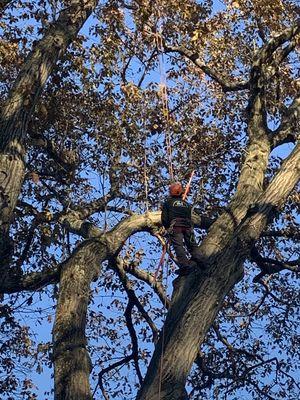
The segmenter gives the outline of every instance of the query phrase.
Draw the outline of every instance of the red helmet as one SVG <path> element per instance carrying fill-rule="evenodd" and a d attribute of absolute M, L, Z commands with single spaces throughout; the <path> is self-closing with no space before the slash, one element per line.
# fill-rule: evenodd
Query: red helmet
<path fill-rule="evenodd" d="M 181 196 L 183 194 L 184 190 L 181 183 L 179 182 L 174 182 L 176 183 L 172 183 L 169 188 L 169 192 L 171 196 Z"/>

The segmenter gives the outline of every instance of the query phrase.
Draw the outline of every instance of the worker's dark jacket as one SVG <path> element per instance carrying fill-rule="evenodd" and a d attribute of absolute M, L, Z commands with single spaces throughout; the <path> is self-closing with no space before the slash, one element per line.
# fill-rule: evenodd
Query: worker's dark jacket
<path fill-rule="evenodd" d="M 192 208 L 189 203 L 181 199 L 181 197 L 169 197 L 164 203 L 162 209 L 162 222 L 163 226 L 167 229 L 172 225 L 181 226 L 191 227 L 191 212 Z"/>
<path fill-rule="evenodd" d="M 190 204 L 178 197 L 169 197 L 164 203 L 162 207 L 162 215 L 161 217 L 163 226 L 168 230 L 170 240 L 176 254 L 179 267 L 191 266 L 192 260 L 189 259 L 184 246 L 186 246 L 188 250 L 191 254 L 193 259 L 197 262 L 198 258 L 198 248 L 193 231 L 191 219 L 191 214 L 192 208 Z"/>

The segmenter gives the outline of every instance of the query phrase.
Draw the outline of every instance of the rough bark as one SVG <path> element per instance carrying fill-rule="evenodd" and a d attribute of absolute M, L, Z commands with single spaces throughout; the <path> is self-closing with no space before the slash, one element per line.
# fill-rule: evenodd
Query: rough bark
<path fill-rule="evenodd" d="M 0 294 L 4 294 L 15 293 L 21 291 L 31 291 L 38 290 L 48 284 L 53 283 L 58 283 L 60 278 L 60 271 L 63 266 L 59 265 L 37 272 L 31 272 L 27 274 L 18 274 L 17 270 L 15 274 L 11 274 L 4 280 L 0 280 Z M 116 253 L 116 248 L 126 240 L 128 235 L 133 234 L 133 230 L 129 228 L 126 230 L 122 225 L 128 225 L 138 231 L 143 230 L 153 231 L 160 227 L 161 212 L 153 212 L 143 215 L 135 215 L 123 221 L 120 226 L 127 236 L 121 237 L 121 241 L 116 241 L 112 232 L 108 232 L 109 240 L 117 246 L 111 251 Z M 79 218 L 77 212 L 69 212 L 68 214 L 60 217 L 60 222 L 70 231 L 86 239 L 99 238 L 103 236 L 103 231 L 89 222 L 83 221 Z M 157 289 L 158 294 L 162 299 L 163 295 L 160 285 L 154 279 L 145 272 L 141 270 L 135 270 L 134 273 L 137 278 L 150 283 L 155 290 Z M 208 229 L 213 221 L 207 217 L 196 214 L 193 217 L 193 221 L 196 226 L 203 229 Z"/>
<path fill-rule="evenodd" d="M 53 357 L 55 369 L 55 400 L 92 400 L 89 382 L 91 364 L 86 347 L 87 343 L 85 334 L 87 311 L 91 282 L 99 275 L 101 262 L 117 255 L 120 249 L 128 237 L 134 233 L 143 230 L 151 230 L 160 225 L 160 212 L 143 215 L 135 215 L 119 223 L 111 232 L 82 242 L 67 261 L 61 266 L 60 288 L 53 335 L 54 351 Z M 80 224 L 73 219 L 72 223 L 80 230 Z M 94 230 L 90 230 L 91 235 Z"/>
<path fill-rule="evenodd" d="M 231 234 L 226 247 L 212 253 L 210 245 L 207 253 L 206 244 L 202 245 L 203 254 L 207 254 L 206 263 L 207 268 L 205 272 L 197 271 L 185 278 L 177 279 L 174 286 L 174 292 L 170 310 L 167 317 L 160 340 L 157 345 L 141 390 L 137 398 L 139 400 L 147 400 L 159 398 L 163 400 L 188 399 L 184 387 L 188 374 L 197 354 L 199 347 L 212 323 L 226 295 L 235 284 L 241 279 L 243 271 L 242 267 L 245 259 L 249 253 L 252 245 L 259 237 L 272 215 L 273 211 L 282 205 L 299 180 L 300 176 L 300 145 L 298 145 L 290 156 L 283 164 L 280 170 L 264 193 L 257 200 L 257 206 L 254 212 L 249 214 L 235 231 Z M 209 234 L 211 242 L 213 237 Z"/>
<path fill-rule="evenodd" d="M 107 247 L 100 239 L 87 241 L 77 248 L 74 254 L 63 264 L 60 279 L 60 289 L 53 335 L 54 350 L 53 354 L 55 377 L 54 383 L 56 400 L 91 400 L 92 396 L 89 383 L 89 376 L 91 369 L 91 362 L 86 347 L 87 342 L 85 334 L 87 311 L 90 292 L 90 285 L 93 279 L 98 276 L 100 263 L 105 259 Z"/>
<path fill-rule="evenodd" d="M 159 398 L 163 400 L 183 400 L 188 398 L 185 388 L 185 382 L 203 340 L 223 302 L 224 298 L 232 288 L 243 276 L 243 264 L 253 244 L 259 237 L 272 214 L 273 209 L 284 201 L 299 179 L 299 148 L 295 149 L 290 157 L 283 165 L 267 191 L 263 193 L 263 184 L 271 149 L 272 142 L 266 120 L 265 99 L 265 86 L 268 76 L 268 66 L 272 59 L 272 55 L 281 45 L 299 32 L 299 24 L 274 38 L 261 49 L 254 58 L 248 86 L 250 90 L 248 108 L 248 134 L 249 140 L 236 192 L 224 214 L 220 216 L 210 229 L 200 248 L 202 270 L 205 266 L 205 271 L 198 269 L 187 277 L 178 278 L 174 283 L 174 290 L 171 305 L 162 332 L 151 361 L 142 387 L 136 400 L 153 400 Z M 282 185 L 281 190 L 276 189 L 276 185 Z M 254 222 L 253 215 L 257 218 Z"/>
<path fill-rule="evenodd" d="M 91 13 L 96 4 L 96 0 L 85 1 L 79 0 L 65 1 L 67 7 L 62 11 L 58 19 L 49 29 L 44 36 L 34 47 L 32 51 L 28 56 L 10 93 L 0 112 L 0 238 L 0 252 L 1 266 L 6 267 L 9 262 L 11 250 L 9 242 L 9 228 L 24 177 L 25 165 L 25 155 L 24 140 L 28 123 L 45 84 L 58 60 L 75 37 L 85 21 Z"/>
<path fill-rule="evenodd" d="M 103 261 L 112 259 L 117 255 L 128 237 L 139 231 L 152 231 L 161 226 L 161 212 L 153 212 L 142 215 L 134 215 L 121 221 L 117 226 L 108 233 L 104 233 L 99 230 L 83 227 L 84 222 L 76 220 L 76 214 L 72 213 L 65 221 L 71 230 L 81 234 L 88 239 L 82 242 L 66 262 L 61 266 L 59 297 L 53 334 L 54 352 L 53 357 L 55 368 L 55 400 L 92 399 L 89 384 L 89 377 L 91 365 L 88 353 L 86 348 L 87 342 L 85 334 L 87 310 L 91 283 L 98 275 L 100 271 L 100 266 Z M 193 221 L 199 226 L 208 222 L 196 214 Z M 30 283 L 37 285 L 36 279 Z M 42 280 L 45 275 L 41 275 Z"/>

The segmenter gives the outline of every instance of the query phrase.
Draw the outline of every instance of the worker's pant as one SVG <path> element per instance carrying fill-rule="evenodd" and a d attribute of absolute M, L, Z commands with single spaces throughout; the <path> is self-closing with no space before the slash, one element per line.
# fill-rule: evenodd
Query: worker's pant
<path fill-rule="evenodd" d="M 197 262 L 199 257 L 198 250 L 199 248 L 196 242 L 194 232 L 192 228 L 185 227 L 181 227 L 173 226 L 171 232 L 169 233 L 170 241 L 175 252 L 179 266 L 180 267 L 184 267 L 189 266 L 194 264 L 188 257 L 187 253 L 185 249 L 185 245 L 191 255 L 193 260 Z"/>

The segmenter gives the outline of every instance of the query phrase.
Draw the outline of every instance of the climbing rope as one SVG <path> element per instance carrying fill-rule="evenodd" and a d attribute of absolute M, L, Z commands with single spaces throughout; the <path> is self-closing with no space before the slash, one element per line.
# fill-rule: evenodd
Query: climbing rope
<path fill-rule="evenodd" d="M 174 174 L 172 154 L 172 148 L 170 124 L 170 120 L 169 107 L 166 72 L 165 67 L 161 27 L 159 23 L 161 16 L 159 7 L 157 7 L 158 17 L 158 28 L 155 33 L 155 41 L 158 53 L 159 68 L 160 76 L 160 91 L 162 103 L 162 110 L 166 128 L 165 129 L 165 138 L 168 161 L 168 169 L 170 180 L 174 182 Z M 161 356 L 159 364 L 159 372 L 158 395 L 158 400 L 161 400 L 162 380 L 163 363 L 164 353 L 165 332 L 166 310 L 167 293 L 168 283 L 168 262 L 167 265 L 167 270 L 165 288 L 166 286 L 166 295 L 164 307 L 165 311 L 163 322 L 161 342 Z M 163 267 L 165 260 L 165 256 L 167 252 L 167 242 L 163 242 L 163 248 L 159 263 L 154 275 L 154 282 L 156 282 L 160 269 L 162 272 L 162 278 L 163 276 Z"/>
<path fill-rule="evenodd" d="M 146 139 L 145 137 L 144 148 L 144 166 L 143 170 L 144 172 L 144 183 L 145 199 L 145 203 L 146 213 L 150 212 L 149 211 L 149 200 L 148 196 L 149 190 L 148 184 L 147 165 L 147 146 Z"/>
<path fill-rule="evenodd" d="M 161 356 L 159 364 L 159 375 L 158 394 L 158 399 L 160 400 L 161 398 L 162 380 L 163 362 L 164 354 L 165 334 L 165 325 L 167 313 L 167 295 L 168 281 L 168 277 L 169 273 L 168 262 L 167 264 L 167 270 L 165 286 L 166 288 L 166 292 L 164 304 L 164 310 L 163 325 L 162 329 L 161 348 Z"/>
<path fill-rule="evenodd" d="M 167 81 L 165 65 L 164 56 L 162 35 L 161 34 L 161 30 L 160 25 L 155 33 L 155 42 L 158 53 L 159 68 L 160 78 L 160 91 L 162 103 L 162 108 L 163 116 L 165 120 L 165 137 L 166 145 L 168 160 L 168 167 L 170 179 L 172 181 L 174 181 L 174 174 L 172 152 L 172 148 L 171 135 L 170 124 L 169 101 L 168 96 Z M 158 17 L 160 20 L 160 13 L 158 8 Z"/>

